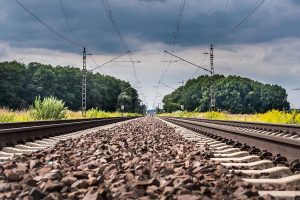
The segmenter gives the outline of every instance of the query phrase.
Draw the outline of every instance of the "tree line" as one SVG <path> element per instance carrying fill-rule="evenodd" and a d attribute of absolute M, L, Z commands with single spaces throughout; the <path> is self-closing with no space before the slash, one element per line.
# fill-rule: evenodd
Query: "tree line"
<path fill-rule="evenodd" d="M 81 93 L 82 73 L 80 69 L 78 68 L 67 66 L 54 66 L 34 62 L 27 64 L 28 65 L 14 61 L 10 62 L 0 62 L 0 73 L 1 77 L 0 82 L 0 107 L 4 107 L 16 110 L 27 109 L 34 101 L 37 96 L 42 98 L 52 96 L 64 101 L 66 106 L 72 110 L 81 110 Z M 96 108 L 106 111 L 113 111 L 120 110 L 122 105 L 124 105 L 124 111 L 129 112 L 141 112 L 145 109 L 144 105 L 141 105 L 141 101 L 138 97 L 138 93 L 129 83 L 113 77 L 101 75 L 100 73 L 87 72 L 87 109 Z"/>
<path fill-rule="evenodd" d="M 216 110 L 227 111 L 231 113 L 262 113 L 272 109 L 283 110 L 289 110 L 290 106 L 287 100 L 287 94 L 285 89 L 278 85 L 264 84 L 250 79 L 237 76 L 230 76 L 226 77 L 222 75 L 216 75 L 212 77 L 205 75 L 187 81 L 185 85 L 178 88 L 170 94 L 165 96 L 163 100 L 164 105 L 163 108 L 165 112 L 172 112 L 181 109 L 181 105 L 184 105 L 184 109 L 188 111 L 200 111 L 202 112 L 209 111 L 210 107 L 210 89 L 212 85 L 215 89 L 216 103 Z"/>

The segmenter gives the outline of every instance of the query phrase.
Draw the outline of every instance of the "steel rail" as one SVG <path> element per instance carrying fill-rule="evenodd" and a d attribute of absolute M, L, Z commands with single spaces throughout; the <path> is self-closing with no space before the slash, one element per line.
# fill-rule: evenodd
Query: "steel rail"
<path fill-rule="evenodd" d="M 61 135 L 66 133 L 73 132 L 86 129 L 110 124 L 128 120 L 136 118 L 137 117 L 117 117 L 113 118 L 97 118 L 87 119 L 65 120 L 43 121 L 32 122 L 10 123 L 0 124 L 0 150 L 6 146 L 13 146 L 17 144 L 23 144 L 27 142 L 32 141 L 39 139 L 46 138 L 53 136 Z"/>
<path fill-rule="evenodd" d="M 54 120 L 43 120 L 39 121 L 21 122 L 10 122 L 0 123 L 0 130 L 4 129 L 19 128 L 29 127 L 34 126 L 45 125 L 58 124 L 75 122 L 86 121 L 96 120 L 103 119 L 111 119 L 113 118 L 84 118 L 82 119 L 72 119 Z M 117 119 L 122 117 L 115 117 L 113 119 Z"/>
<path fill-rule="evenodd" d="M 180 119 L 187 119 L 192 121 L 196 121 L 210 123 L 218 124 L 223 125 L 239 127 L 248 128 L 254 129 L 261 130 L 276 132 L 276 131 L 284 133 L 296 134 L 296 135 L 300 136 L 300 126 L 298 125 L 277 124 L 268 123 L 252 122 L 250 122 L 232 121 L 226 120 L 212 120 L 208 119 L 192 118 L 177 118 Z"/>
<path fill-rule="evenodd" d="M 290 162 L 296 159 L 300 159 L 300 144 L 299 140 L 281 137 L 273 136 L 271 135 L 261 134 L 257 132 L 250 132 L 239 130 L 227 129 L 221 128 L 223 127 L 212 126 L 208 124 L 204 124 L 198 121 L 188 119 L 184 118 L 178 118 L 162 117 L 162 119 L 191 130 L 197 132 L 205 134 L 212 137 L 215 136 L 219 136 L 223 138 L 230 139 L 234 141 L 237 141 L 241 143 L 245 143 L 250 146 L 254 146 L 262 150 L 266 150 L 274 154 L 272 155 L 280 154 L 286 157 Z"/>

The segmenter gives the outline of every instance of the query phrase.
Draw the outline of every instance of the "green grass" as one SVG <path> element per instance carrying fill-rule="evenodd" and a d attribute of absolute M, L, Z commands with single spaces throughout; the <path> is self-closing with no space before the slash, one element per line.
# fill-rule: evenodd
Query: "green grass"
<path fill-rule="evenodd" d="M 231 120 L 238 121 L 257 122 L 273 123 L 286 124 L 300 124 L 300 113 L 295 111 L 291 112 L 287 112 L 275 110 L 272 110 L 265 113 L 256 114 L 250 115 L 246 115 L 232 114 L 221 112 L 203 112 L 205 113 L 194 112 L 178 111 L 171 113 L 164 113 L 159 115 L 162 116 L 183 117 L 194 118 L 214 119 L 217 120 Z"/>
<path fill-rule="evenodd" d="M 43 99 L 43 100 L 38 97 L 36 98 L 33 106 L 29 110 L 15 111 L 5 108 L 0 108 L 0 122 L 24 122 L 42 120 L 72 119 L 93 118 L 123 117 L 121 116 L 128 117 L 141 116 L 140 114 L 134 113 L 109 112 L 103 111 L 97 108 L 92 108 L 94 109 L 87 110 L 86 117 L 82 117 L 82 113 L 78 110 L 77 112 L 68 110 L 64 102 L 52 96 Z"/>
<path fill-rule="evenodd" d="M 17 111 L 13 111 L 5 108 L 1 108 L 3 109 L 0 109 L 0 122 L 21 122 L 36 121 L 36 119 L 32 117 L 31 112 L 30 110 Z M 90 110 L 87 111 L 87 116 L 84 118 L 94 118 L 117 117 L 121 117 L 122 113 L 118 112 L 106 112 L 98 110 L 95 112 L 92 108 L 92 111 Z M 64 119 L 80 119 L 85 117 L 82 117 L 81 111 L 74 111 L 66 110 L 66 118 Z M 141 116 L 140 114 L 134 113 L 124 113 L 123 112 L 123 116 Z"/>

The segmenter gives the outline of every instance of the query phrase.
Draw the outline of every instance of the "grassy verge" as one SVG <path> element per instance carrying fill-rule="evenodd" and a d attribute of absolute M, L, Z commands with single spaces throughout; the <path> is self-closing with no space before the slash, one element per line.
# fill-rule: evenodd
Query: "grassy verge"
<path fill-rule="evenodd" d="M 7 109 L 3 108 L 1 109 L 0 110 L 0 122 L 19 122 L 36 121 L 36 119 L 31 115 L 30 110 L 18 111 L 14 111 Z M 122 113 L 118 112 L 106 112 L 95 109 L 92 109 L 87 111 L 87 116 L 84 118 L 96 118 L 115 117 L 121 117 Z M 83 118 L 80 111 L 76 112 L 68 110 L 66 112 L 66 119 L 78 119 Z M 139 116 L 139 114 L 135 113 L 124 113 L 123 112 L 123 116 Z"/>
<path fill-rule="evenodd" d="M 275 110 L 272 110 L 265 113 L 264 113 L 249 115 L 230 114 L 221 112 L 206 112 L 202 113 L 196 112 L 189 112 L 179 111 L 171 113 L 164 113 L 159 115 L 162 116 L 167 116 L 180 117 L 201 118 L 209 119 L 224 120 L 244 121 L 251 122 L 261 122 L 270 123 L 291 124 L 300 124 L 300 113 L 294 112 L 296 111 L 291 112 L 287 112 Z"/>

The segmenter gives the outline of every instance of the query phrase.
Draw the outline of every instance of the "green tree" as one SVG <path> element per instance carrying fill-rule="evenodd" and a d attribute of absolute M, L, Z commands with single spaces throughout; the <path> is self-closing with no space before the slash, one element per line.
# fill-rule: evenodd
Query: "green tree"
<path fill-rule="evenodd" d="M 272 109 L 283 110 L 288 110 L 290 107 L 287 101 L 287 94 L 285 89 L 277 85 L 264 84 L 250 79 L 237 76 L 230 76 L 226 77 L 221 75 L 216 75 L 212 77 L 205 75 L 188 81 L 184 86 L 178 88 L 170 94 L 165 96 L 163 100 L 164 106 L 164 110 L 167 112 L 172 112 L 180 109 L 180 106 L 184 101 L 185 107 L 188 111 L 208 111 L 210 107 L 210 89 L 213 83 L 216 96 L 216 108 L 233 113 L 246 113 L 265 112 Z"/>
<path fill-rule="evenodd" d="M 34 100 L 36 96 L 44 97 L 53 96 L 64 101 L 67 107 L 72 110 L 79 110 L 81 107 L 81 84 L 82 74 L 80 69 L 68 66 L 65 67 L 61 66 L 52 67 L 51 65 L 47 65 L 35 62 L 30 63 L 26 65 L 14 61 L 12 62 L 4 62 L 0 63 L 0 73 L 1 77 L 0 82 L 0 107 L 7 107 L 11 109 L 22 109 L 27 108 L 34 103 Z M 105 76 L 98 73 L 93 74 L 90 71 L 87 75 L 87 109 L 98 108 L 104 111 L 114 111 L 119 108 L 119 97 L 121 94 L 124 87 L 128 88 L 125 92 L 127 98 L 126 109 L 127 112 L 131 112 L 140 111 L 142 106 L 138 97 L 137 91 L 127 82 L 115 78 L 110 76 Z"/>

